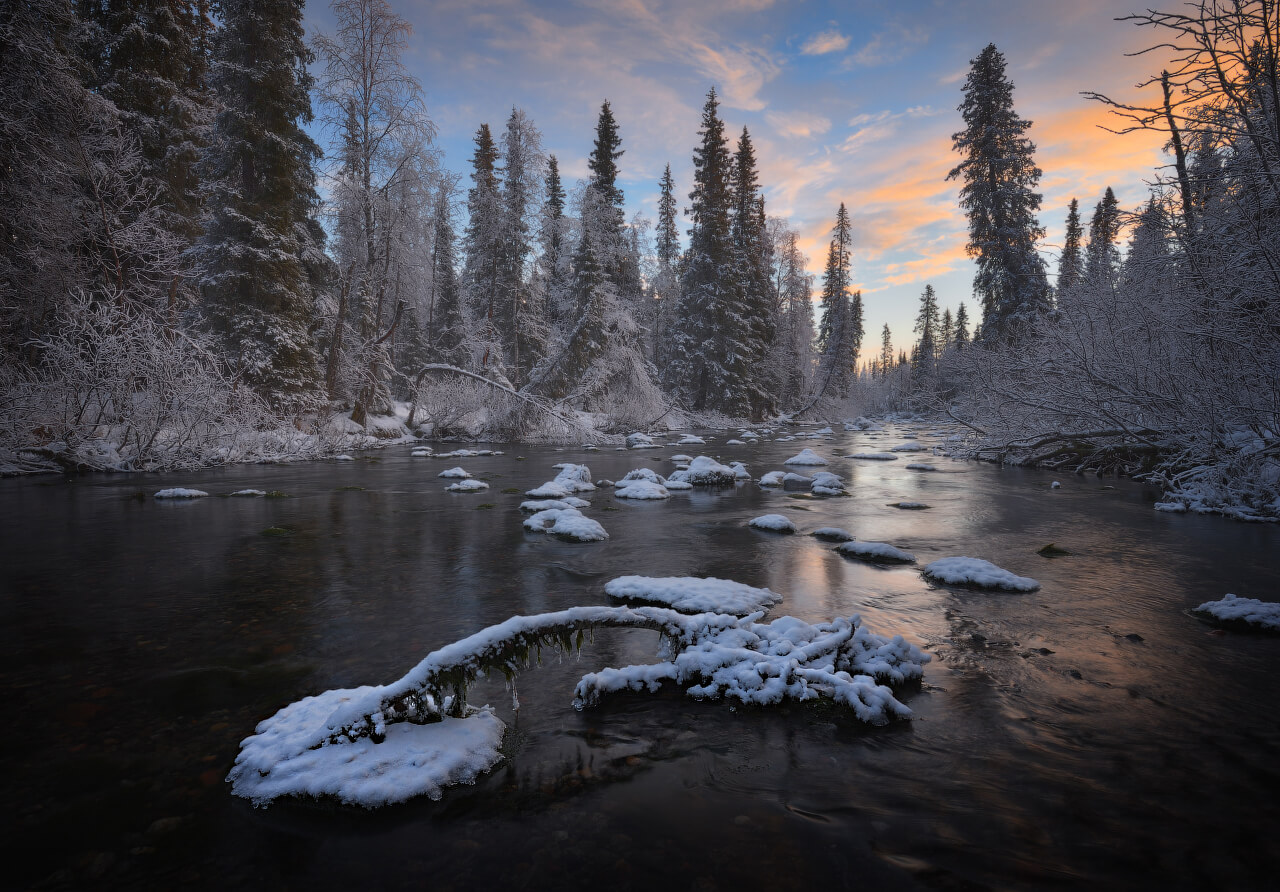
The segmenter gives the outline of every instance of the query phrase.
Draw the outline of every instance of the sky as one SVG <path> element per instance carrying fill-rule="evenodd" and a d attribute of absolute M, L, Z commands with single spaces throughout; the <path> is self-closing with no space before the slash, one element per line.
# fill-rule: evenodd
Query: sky
<path fill-rule="evenodd" d="M 990 42 L 1006 57 L 1017 113 L 1029 120 L 1041 178 L 1043 253 L 1054 274 L 1069 200 L 1079 198 L 1084 224 L 1109 184 L 1125 208 L 1136 208 L 1146 197 L 1156 168 L 1166 162 L 1157 133 L 1114 135 L 1097 125 L 1120 126 L 1100 103 L 1084 99 L 1080 91 L 1094 91 L 1127 101 L 1144 97 L 1134 86 L 1161 67 L 1159 57 L 1124 55 L 1148 46 L 1153 35 L 1114 18 L 1144 7 L 1144 3 L 1114 0 L 845 0 L 393 0 L 391 5 L 413 28 L 404 62 L 421 83 L 447 169 L 466 174 L 480 123 L 499 134 L 514 105 L 524 110 L 541 130 L 544 151 L 556 155 L 566 182 L 585 177 L 600 104 L 608 99 L 618 122 L 625 155 L 618 161 L 628 209 L 654 220 L 661 172 L 670 163 L 682 209 L 692 185 L 692 153 L 708 88 L 715 87 L 733 145 L 745 125 L 755 145 L 767 213 L 787 218 L 800 234 L 817 289 L 838 205 L 845 202 L 853 223 L 853 272 L 865 306 L 864 357 L 878 351 L 882 325 L 891 326 L 895 348 L 909 348 L 921 291 L 932 283 L 944 309 L 965 301 L 974 319 L 973 262 L 966 254 L 967 223 L 957 203 L 959 183 L 945 178 L 960 157 L 951 148 L 951 135 L 964 126 L 957 109 L 971 60 Z M 333 17 L 324 0 L 309 0 L 307 33 L 333 32 Z"/>

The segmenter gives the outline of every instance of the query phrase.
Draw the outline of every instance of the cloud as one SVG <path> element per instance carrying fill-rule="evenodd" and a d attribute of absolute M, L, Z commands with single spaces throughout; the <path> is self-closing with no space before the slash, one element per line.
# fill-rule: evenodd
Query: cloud
<path fill-rule="evenodd" d="M 833 26 L 812 36 L 801 48 L 801 54 L 806 55 L 821 55 L 846 50 L 851 40 L 850 36 L 842 35 L 837 28 Z"/>
<path fill-rule="evenodd" d="M 815 114 L 804 112 L 790 112 L 786 113 L 770 111 L 765 114 L 765 118 L 769 125 L 782 136 L 790 138 L 806 138 L 824 134 L 830 130 L 832 122 L 828 118 Z"/>
<path fill-rule="evenodd" d="M 920 26 L 908 28 L 898 23 L 891 23 L 886 29 L 876 34 L 852 56 L 845 63 L 869 67 L 887 64 L 901 60 L 916 47 L 926 42 L 929 34 Z"/>

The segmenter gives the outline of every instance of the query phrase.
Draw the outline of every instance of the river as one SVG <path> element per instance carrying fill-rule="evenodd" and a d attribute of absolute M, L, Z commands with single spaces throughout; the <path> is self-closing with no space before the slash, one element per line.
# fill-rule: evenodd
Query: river
<path fill-rule="evenodd" d="M 232 467 L 178 474 L 0 480 L 0 663 L 6 879 L 18 888 L 527 889 L 819 889 L 891 884 L 896 888 L 1275 888 L 1280 775 L 1280 637 L 1216 632 L 1186 610 L 1227 593 L 1273 600 L 1280 596 L 1280 527 L 1153 511 L 1159 490 L 1134 483 L 904 454 L 889 463 L 835 457 L 910 442 L 945 447 L 947 432 L 925 423 L 803 441 L 685 447 L 623 451 L 487 443 L 504 455 L 446 460 L 413 457 L 400 445 L 337 462 Z M 618 696 L 579 714 L 569 705 L 577 678 L 599 667 L 655 660 L 656 634 L 637 630 L 600 630 L 579 657 L 551 657 L 519 678 L 519 714 L 501 680 L 481 682 L 468 699 L 493 704 L 507 724 L 506 761 L 474 785 L 374 813 L 317 802 L 280 802 L 263 810 L 231 795 L 225 780 L 243 738 L 283 704 L 327 689 L 393 681 L 431 650 L 511 616 L 607 602 L 603 583 L 620 574 L 716 576 L 771 588 L 785 596 L 773 613 L 815 621 L 858 612 L 874 632 L 903 635 L 932 654 L 922 685 L 901 695 L 916 717 L 875 729 L 832 707 L 737 708 L 668 692 Z M 674 452 L 744 461 L 757 477 L 808 445 L 848 480 L 849 498 L 814 498 L 755 486 L 677 493 L 666 503 L 626 503 L 602 488 L 585 511 L 611 533 L 606 543 L 567 543 L 521 529 L 523 492 L 555 476 L 554 462 L 588 463 L 594 477 L 619 478 L 634 466 L 669 472 Z M 845 559 L 804 531 L 830 525 L 914 551 L 919 564 L 947 555 L 979 556 L 1043 584 L 1028 595 L 929 585 L 914 566 L 886 569 Z M 437 472 L 458 463 L 492 486 L 479 494 L 447 494 Z M 785 536 L 748 529 L 747 520 L 771 511 L 790 515 L 803 535 Z M 211 498 L 163 503 L 150 495 L 171 485 L 202 488 Z M 288 498 L 218 498 L 241 488 L 282 491 Z M 1051 560 L 1035 553 L 1049 542 L 1072 553 Z M 898 500 L 927 502 L 927 511 L 889 507 Z M 932 462 L 935 472 L 908 470 L 911 460 Z"/>

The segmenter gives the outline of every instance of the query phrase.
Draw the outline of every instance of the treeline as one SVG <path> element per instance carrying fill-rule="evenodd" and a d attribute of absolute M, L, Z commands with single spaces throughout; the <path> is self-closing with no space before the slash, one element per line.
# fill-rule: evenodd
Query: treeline
<path fill-rule="evenodd" d="M 862 328 L 860 296 L 850 292 L 848 219 L 842 207 L 828 267 L 817 340 L 807 263 L 789 224 L 766 213 L 752 139 L 746 127 L 732 144 L 713 89 L 707 96 L 694 157 L 689 247 L 680 248 L 677 189 L 668 167 L 659 184 L 658 221 L 626 220 L 618 169 L 626 149 L 608 101 L 601 106 L 585 183 L 565 184 L 533 121 L 517 108 L 496 132 L 481 124 L 465 178 L 445 168 L 421 87 L 402 62 L 410 27 L 382 0 L 334 0 L 336 32 L 305 39 L 302 0 L 51 0 L 0 9 L 0 176 L 0 375 L 0 410 L 5 446 L 108 451 L 115 466 L 164 466 L 202 442 L 197 462 L 240 456 L 218 428 L 317 430 L 334 411 L 347 410 L 357 426 L 390 412 L 395 399 L 421 403 L 441 434 L 466 413 L 455 404 L 516 392 L 526 405 L 597 412 L 614 425 L 644 424 L 675 407 L 708 416 L 757 419 L 839 403 L 855 375 Z M 460 385 L 450 368 L 477 375 L 494 386 Z M 308 133 L 314 120 L 328 142 L 324 152 Z"/>
<path fill-rule="evenodd" d="M 977 456 L 1065 468 L 1140 473 L 1164 483 L 1170 494 L 1166 510 L 1220 511 L 1247 519 L 1280 517 L 1280 26 L 1276 0 L 1209 1 L 1183 13 L 1149 12 L 1124 19 L 1165 33 L 1173 60 L 1143 85 L 1158 91 L 1159 101 L 1143 108 L 1091 94 L 1120 113 L 1124 128 L 1163 132 L 1173 163 L 1157 172 L 1145 205 L 1125 213 L 1109 187 L 1096 204 L 1086 234 L 1077 199 L 1071 200 L 1053 288 L 1041 253 L 1039 176 L 1025 120 L 1016 115 L 1003 55 L 990 45 L 973 61 L 960 110 L 966 126 L 952 140 L 963 161 L 949 175 L 961 182 L 960 201 L 969 218 L 969 252 L 976 262 L 974 292 L 982 315 L 971 345 L 939 319 L 931 287 L 922 295 L 914 355 L 893 361 L 887 328 L 876 378 L 868 375 L 863 401 L 946 411 L 975 430 Z M 1130 233 L 1125 254 L 1118 248 L 1125 229 Z"/>

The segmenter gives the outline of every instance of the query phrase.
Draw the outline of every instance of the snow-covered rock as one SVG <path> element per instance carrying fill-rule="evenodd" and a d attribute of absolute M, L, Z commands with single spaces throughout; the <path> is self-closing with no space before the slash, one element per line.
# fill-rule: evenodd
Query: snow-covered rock
<path fill-rule="evenodd" d="M 731 439 L 726 441 L 724 445 L 729 446 L 741 446 L 746 445 L 744 441 L 737 439 Z"/>
<path fill-rule="evenodd" d="M 354 461 L 354 459 L 351 455 L 347 454 L 341 454 L 334 456 L 334 461 L 347 462 Z"/>
<path fill-rule="evenodd" d="M 860 416 L 852 422 L 845 422 L 844 427 L 845 431 L 874 431 L 883 430 L 882 426 L 863 416 Z"/>
<path fill-rule="evenodd" d="M 441 478 L 470 478 L 472 475 L 460 466 L 458 466 L 441 471 L 437 476 Z"/>
<path fill-rule="evenodd" d="M 615 487 L 623 487 L 633 482 L 640 481 L 644 481 L 660 485 L 664 483 L 664 479 L 650 468 L 642 467 L 631 470 L 620 480 L 611 484 Z"/>
<path fill-rule="evenodd" d="M 1024 592 L 1034 591 L 1040 588 L 1040 584 L 1032 578 L 1018 576 L 985 560 L 968 557 L 950 557 L 934 561 L 924 567 L 923 572 L 926 577 L 949 584 L 974 586 Z"/>
<path fill-rule="evenodd" d="M 834 433 L 833 429 L 829 425 L 823 428 L 814 432 L 817 435 L 829 435 Z"/>
<path fill-rule="evenodd" d="M 929 509 L 933 506 L 917 501 L 901 501 L 893 503 L 889 503 L 889 506 L 904 510 L 924 510 Z"/>
<path fill-rule="evenodd" d="M 532 532 L 544 532 L 569 540 L 584 542 L 600 541 L 609 538 L 608 534 L 598 522 L 584 516 L 576 508 L 548 509 L 534 514 L 525 520 L 523 524 L 524 528 Z"/>
<path fill-rule="evenodd" d="M 153 499 L 164 500 L 172 499 L 174 500 L 193 499 L 206 497 L 210 494 L 200 489 L 180 488 L 173 488 L 163 489 L 154 493 Z"/>
<path fill-rule="evenodd" d="M 813 531 L 810 535 L 825 541 L 842 542 L 852 541 L 855 537 L 847 531 L 841 528 L 829 527 L 824 527 Z"/>
<path fill-rule="evenodd" d="M 702 438 L 691 434 L 686 434 L 674 444 L 678 446 L 695 445 L 706 445 L 706 441 Z"/>
<path fill-rule="evenodd" d="M 431 449 L 423 447 L 413 449 L 410 453 L 411 457 L 419 458 L 424 457 L 429 457 L 433 454 Z"/>
<path fill-rule="evenodd" d="M 820 471 L 813 474 L 810 490 L 813 495 L 837 496 L 845 494 L 843 479 L 831 472 Z"/>
<path fill-rule="evenodd" d="M 787 465 L 808 466 L 824 466 L 830 463 L 827 460 L 818 455 L 808 448 L 804 448 L 800 453 L 782 462 Z"/>
<path fill-rule="evenodd" d="M 845 456 L 845 458 L 872 461 L 894 461 L 898 459 L 898 456 L 891 453 L 879 452 L 871 452 L 867 453 L 856 453 Z"/>
<path fill-rule="evenodd" d="M 742 462 L 735 461 L 730 464 L 730 466 L 735 473 L 735 478 L 739 480 L 748 480 L 752 479 L 749 471 Z"/>
<path fill-rule="evenodd" d="M 531 498 L 564 499 L 576 493 L 592 491 L 597 488 L 591 481 L 590 469 L 586 466 L 570 463 L 561 463 L 554 466 L 560 471 L 553 480 L 525 493 Z"/>
<path fill-rule="evenodd" d="M 632 449 L 657 448 L 657 444 L 654 443 L 651 437 L 642 433 L 636 432 L 626 436 L 626 446 Z"/>
<path fill-rule="evenodd" d="M 489 484 L 485 482 L 471 478 L 467 478 L 456 482 L 445 488 L 449 492 L 468 493 L 481 491 L 489 488 Z"/>
<path fill-rule="evenodd" d="M 578 509 L 589 507 L 591 502 L 578 498 L 572 497 L 567 497 L 561 500 L 547 499 L 526 501 L 521 503 L 519 510 L 525 513 L 535 513 L 546 510 L 571 508 Z"/>
<path fill-rule="evenodd" d="M 759 588 L 724 579 L 691 577 L 649 577 L 632 575 L 619 577 L 605 584 L 605 592 L 612 597 L 622 600 L 663 605 L 684 613 L 717 613 L 744 616 L 773 606 L 781 601 L 781 596 L 767 588 Z"/>
<path fill-rule="evenodd" d="M 1239 597 L 1233 594 L 1226 594 L 1223 599 L 1202 603 L 1193 612 L 1207 615 L 1219 621 L 1244 623 L 1267 630 L 1280 632 L 1280 602 L 1266 602 L 1256 599 Z"/>
<path fill-rule="evenodd" d="M 917 462 L 912 462 L 905 465 L 905 468 L 909 470 L 923 471 L 928 472 L 937 470 L 936 466 L 927 463 Z"/>
<path fill-rule="evenodd" d="M 722 464 L 707 456 L 699 456 L 691 461 L 687 469 L 674 471 L 667 479 L 668 490 L 672 481 L 683 482 L 696 486 L 714 486 L 731 485 L 737 480 L 737 473 L 733 468 Z"/>
<path fill-rule="evenodd" d="M 694 484 L 682 479 L 675 479 L 673 475 L 672 477 L 668 477 L 664 485 L 667 490 L 674 491 L 691 490 Z"/>
<path fill-rule="evenodd" d="M 783 485 L 790 488 L 808 488 L 812 485 L 814 478 L 812 477 L 793 472 L 785 472 L 782 481 Z"/>
<path fill-rule="evenodd" d="M 677 454 L 670 457 L 670 461 L 677 464 L 684 463 L 688 463 L 693 461 L 693 457 L 685 454 Z"/>
<path fill-rule="evenodd" d="M 333 797 L 345 803 L 371 808 L 424 796 L 439 800 L 445 787 L 461 783 L 471 783 L 501 760 L 500 746 L 506 726 L 487 706 L 464 718 L 448 718 L 429 724 L 396 723 L 385 726 L 385 739 L 379 744 L 368 738 L 338 745 L 313 747 L 317 737 L 323 737 L 330 717 L 344 706 L 380 695 L 382 687 L 332 690 L 292 703 L 257 725 L 254 735 L 244 740 L 229 778 L 233 793 L 262 806 L 279 797 Z"/>
<path fill-rule="evenodd" d="M 255 489 L 245 489 L 230 493 L 230 497 L 264 497 L 268 494 L 264 491 Z"/>
<path fill-rule="evenodd" d="M 763 515 L 753 519 L 748 523 L 752 528 L 781 533 L 797 533 L 797 527 L 791 520 L 784 515 L 775 513 Z"/>
<path fill-rule="evenodd" d="M 905 443 L 891 447 L 891 451 L 895 453 L 913 453 L 926 451 L 926 446 L 916 443 Z"/>
<path fill-rule="evenodd" d="M 617 487 L 614 494 L 616 498 L 638 500 L 662 500 L 671 498 L 671 494 L 664 485 L 654 481 L 636 479 Z"/>
<path fill-rule="evenodd" d="M 762 487 L 780 487 L 784 485 L 784 480 L 788 472 L 778 470 L 769 472 L 763 475 L 757 483 Z"/>
<path fill-rule="evenodd" d="M 911 563 L 915 561 L 914 555 L 886 543 L 861 541 L 848 541 L 837 546 L 834 550 L 844 556 L 873 562 L 888 563 Z"/>

